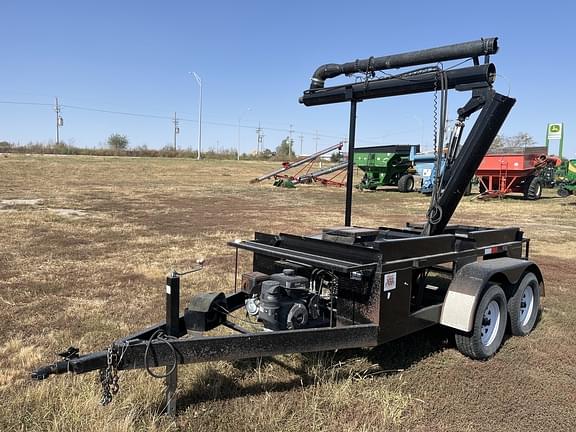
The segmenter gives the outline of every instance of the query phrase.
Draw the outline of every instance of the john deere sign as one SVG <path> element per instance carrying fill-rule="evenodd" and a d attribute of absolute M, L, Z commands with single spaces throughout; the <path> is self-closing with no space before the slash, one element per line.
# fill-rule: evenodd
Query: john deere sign
<path fill-rule="evenodd" d="M 563 124 L 561 123 L 550 123 L 549 125 L 548 123 L 548 128 L 547 139 L 549 140 L 558 139 L 562 139 Z"/>
<path fill-rule="evenodd" d="M 562 157 L 563 144 L 563 140 L 564 130 L 563 123 L 550 123 L 547 125 L 546 144 L 547 149 L 551 140 L 559 140 L 559 156 Z"/>

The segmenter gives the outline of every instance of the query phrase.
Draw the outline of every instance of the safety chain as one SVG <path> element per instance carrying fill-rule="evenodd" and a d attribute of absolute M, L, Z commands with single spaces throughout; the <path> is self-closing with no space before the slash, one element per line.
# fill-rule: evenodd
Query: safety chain
<path fill-rule="evenodd" d="M 119 390 L 118 380 L 119 381 L 117 365 L 118 367 L 118 353 L 116 347 L 110 346 L 107 351 L 107 367 L 99 371 L 102 388 L 102 397 L 100 402 L 103 406 L 109 404 L 112 400 L 113 396 L 117 394 Z"/>
<path fill-rule="evenodd" d="M 438 205 L 438 199 L 440 191 L 440 174 L 439 170 L 440 164 L 438 159 L 442 157 L 443 143 L 438 138 L 438 82 L 442 77 L 443 71 L 438 67 L 436 71 L 433 90 L 434 90 L 433 97 L 433 140 L 434 144 L 433 153 L 434 157 L 436 174 L 435 174 L 432 194 L 430 206 L 427 212 L 426 217 L 430 224 L 435 225 L 441 218 L 442 214 L 442 210 Z"/>
<path fill-rule="evenodd" d="M 438 147 L 438 93 L 437 91 L 438 81 L 440 78 L 440 71 L 437 69 L 436 71 L 433 90 L 434 90 L 433 97 L 433 132 L 434 154 L 434 160 L 436 160 Z"/>

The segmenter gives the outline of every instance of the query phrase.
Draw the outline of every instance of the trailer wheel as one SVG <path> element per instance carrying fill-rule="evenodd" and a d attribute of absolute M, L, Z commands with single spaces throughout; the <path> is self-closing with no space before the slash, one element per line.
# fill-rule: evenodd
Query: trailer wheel
<path fill-rule="evenodd" d="M 414 178 L 411 174 L 406 174 L 401 177 L 400 178 L 398 182 L 398 191 L 403 193 L 408 192 L 412 192 L 414 189 Z"/>
<path fill-rule="evenodd" d="M 515 293 L 508 301 L 508 310 L 510 318 L 510 327 L 512 335 L 519 336 L 524 336 L 530 333 L 534 327 L 538 315 L 540 304 L 540 284 L 537 277 L 534 273 L 529 272 L 524 275 Z"/>
<path fill-rule="evenodd" d="M 484 360 L 494 355 L 501 345 L 506 328 L 507 316 L 507 303 L 505 294 L 501 287 L 497 285 L 491 285 L 484 293 L 477 307 L 473 323 L 473 328 L 471 333 L 456 333 L 455 339 L 458 350 L 463 354 L 475 360 Z"/>
<path fill-rule="evenodd" d="M 535 177 L 529 182 L 529 183 L 525 193 L 525 199 L 530 200 L 539 200 L 542 194 L 542 185 L 539 178 Z"/>

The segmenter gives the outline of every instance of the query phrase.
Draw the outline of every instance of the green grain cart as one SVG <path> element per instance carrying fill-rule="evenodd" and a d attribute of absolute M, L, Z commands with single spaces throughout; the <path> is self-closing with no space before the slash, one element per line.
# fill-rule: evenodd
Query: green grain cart
<path fill-rule="evenodd" d="M 413 175 L 415 171 L 413 167 L 410 155 L 412 148 L 414 153 L 419 151 L 419 146 L 401 145 L 392 145 L 388 146 L 381 146 L 358 148 L 354 151 L 354 164 L 363 171 L 364 175 L 360 183 L 356 187 L 360 189 L 376 190 L 378 186 L 397 186 L 399 192 L 410 192 L 414 190 L 414 179 Z"/>
<path fill-rule="evenodd" d="M 576 189 L 576 158 L 568 161 L 564 161 L 562 165 L 558 169 L 556 175 L 556 183 L 558 187 L 557 193 L 562 197 L 566 197 L 575 193 Z"/>

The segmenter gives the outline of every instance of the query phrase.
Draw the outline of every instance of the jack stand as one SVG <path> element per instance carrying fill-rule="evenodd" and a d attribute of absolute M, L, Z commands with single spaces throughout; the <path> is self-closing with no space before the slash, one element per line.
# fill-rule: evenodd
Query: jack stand
<path fill-rule="evenodd" d="M 174 271 L 166 278 L 166 333 L 168 337 L 179 337 L 179 311 L 180 289 L 180 275 Z M 169 374 L 166 378 L 165 383 L 166 387 L 165 404 L 165 411 L 168 416 L 176 416 L 177 404 L 177 400 L 176 396 L 178 368 L 176 363 L 173 368 L 173 372 L 169 373 L 173 366 L 166 366 L 166 373 Z"/>

